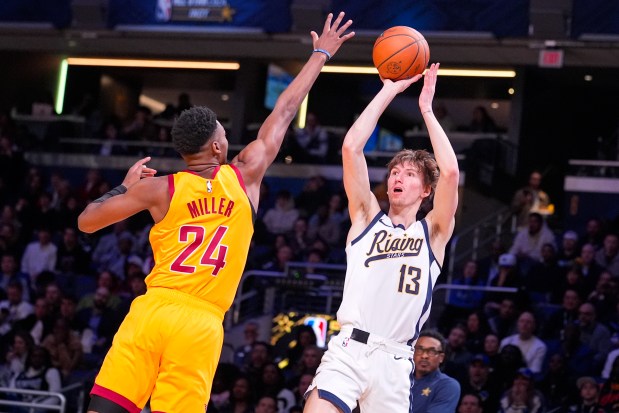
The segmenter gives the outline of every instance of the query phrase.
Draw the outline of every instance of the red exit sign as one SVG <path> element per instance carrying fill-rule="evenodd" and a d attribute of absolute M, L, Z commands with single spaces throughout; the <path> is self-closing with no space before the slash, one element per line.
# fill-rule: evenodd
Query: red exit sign
<path fill-rule="evenodd" d="M 558 50 L 552 49 L 554 50 L 541 50 L 539 55 L 539 59 L 538 63 L 540 67 L 549 68 L 559 68 L 563 67 L 563 50 Z"/>

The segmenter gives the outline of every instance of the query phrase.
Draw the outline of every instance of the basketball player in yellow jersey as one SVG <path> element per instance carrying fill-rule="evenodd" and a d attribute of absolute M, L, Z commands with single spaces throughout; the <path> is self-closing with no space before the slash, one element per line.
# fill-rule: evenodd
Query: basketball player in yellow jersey
<path fill-rule="evenodd" d="M 243 271 L 253 230 L 253 217 L 258 205 L 260 185 L 267 168 L 276 157 L 288 127 L 325 63 L 354 32 L 344 34 L 353 21 L 342 23 L 345 13 L 340 13 L 333 23 L 331 14 L 327 17 L 321 36 L 312 31 L 313 52 L 301 71 L 279 98 L 273 111 L 264 122 L 256 138 L 227 165 L 228 144 L 224 129 L 210 109 L 201 106 L 188 109 L 179 116 L 172 130 L 173 143 L 187 165 L 187 170 L 168 176 L 154 177 L 156 171 L 145 166 L 150 157 L 139 160 L 129 170 L 122 184 L 87 206 L 78 219 L 80 230 L 91 233 L 144 210 L 150 211 L 155 223 L 149 234 L 156 265 L 147 278 L 148 293 L 135 299 L 127 316 L 116 335 L 91 392 L 89 411 L 102 413 L 139 412 L 148 400 L 153 412 L 204 412 L 209 396 L 223 341 L 222 317 L 231 304 Z"/>

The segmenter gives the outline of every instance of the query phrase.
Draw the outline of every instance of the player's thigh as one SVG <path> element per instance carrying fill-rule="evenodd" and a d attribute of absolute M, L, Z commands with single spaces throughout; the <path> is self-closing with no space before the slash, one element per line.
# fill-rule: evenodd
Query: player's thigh
<path fill-rule="evenodd" d="M 373 354 L 372 361 L 373 368 L 371 385 L 360 401 L 361 412 L 368 412 L 409 413 L 412 403 L 412 395 L 414 364 L 412 360 L 401 358 L 385 352 L 377 351 Z"/>
<path fill-rule="evenodd" d="M 186 412 L 203 411 L 208 401 L 211 389 L 213 377 L 219 361 L 223 339 L 223 332 L 222 321 L 209 313 L 190 307 L 186 308 L 179 307 L 170 312 L 167 327 L 170 331 L 169 340 L 162 354 L 158 377 L 151 399 L 151 407 L 153 411 L 181 411 Z"/>
<path fill-rule="evenodd" d="M 332 403 L 325 399 L 320 398 L 318 394 L 318 389 L 314 389 L 307 397 L 306 403 L 303 412 L 306 413 L 346 413 L 339 409 Z"/>
<path fill-rule="evenodd" d="M 161 337 L 159 333 L 159 321 L 156 316 L 160 304 L 142 295 L 136 299 L 116 334 L 111 347 L 96 378 L 93 393 L 108 399 L 115 399 L 118 395 L 123 397 L 117 400 L 127 400 L 140 408 L 144 406 L 153 388 L 157 374 L 162 343 Z"/>

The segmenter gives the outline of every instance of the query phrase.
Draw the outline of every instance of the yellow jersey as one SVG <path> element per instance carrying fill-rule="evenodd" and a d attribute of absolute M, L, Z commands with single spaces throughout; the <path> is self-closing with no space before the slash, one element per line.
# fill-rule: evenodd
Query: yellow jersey
<path fill-rule="evenodd" d="M 232 165 L 222 165 L 215 170 L 210 180 L 188 171 L 179 172 L 168 176 L 168 183 L 170 195 L 170 206 L 166 216 L 151 229 L 149 236 L 154 255 L 154 267 L 146 279 L 147 288 L 165 288 L 179 290 L 207 301 L 221 308 L 224 312 L 228 310 L 232 303 L 245 266 L 253 230 L 254 213 L 253 208 L 246 193 L 242 177 L 238 169 Z"/>

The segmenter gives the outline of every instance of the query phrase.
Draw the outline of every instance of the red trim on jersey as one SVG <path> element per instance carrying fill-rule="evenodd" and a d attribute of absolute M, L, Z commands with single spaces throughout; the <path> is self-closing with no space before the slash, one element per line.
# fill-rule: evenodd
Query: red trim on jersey
<path fill-rule="evenodd" d="M 174 176 L 171 174 L 169 175 L 168 176 L 168 188 L 170 197 L 170 201 L 172 199 L 174 194 L 175 190 Z"/>
<path fill-rule="evenodd" d="M 213 171 L 211 179 L 215 179 L 218 172 L 220 171 L 221 165 L 218 165 Z"/>
<path fill-rule="evenodd" d="M 100 397 L 104 398 L 120 406 L 125 409 L 131 413 L 140 413 L 142 409 L 138 407 L 131 401 L 125 397 L 111 390 L 95 384 L 94 385 L 89 395 L 96 395 Z"/>
<path fill-rule="evenodd" d="M 243 178 L 241 173 L 239 169 L 234 165 L 230 164 L 229 166 L 231 167 L 236 174 L 240 184 L 244 192 L 247 193 Z"/>

